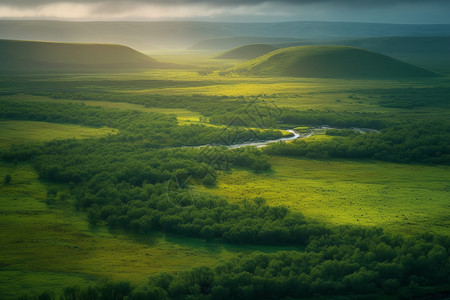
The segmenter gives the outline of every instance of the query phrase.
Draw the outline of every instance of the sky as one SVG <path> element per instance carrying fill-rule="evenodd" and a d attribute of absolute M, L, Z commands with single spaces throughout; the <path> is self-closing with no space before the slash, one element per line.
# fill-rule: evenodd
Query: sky
<path fill-rule="evenodd" d="M 234 21 L 241 22 L 294 21 L 337 21 L 414 24 L 450 24 L 450 0 L 0 0 L 0 19 L 45 19 L 91 21 L 114 20 L 141 21 L 166 20 Z"/>

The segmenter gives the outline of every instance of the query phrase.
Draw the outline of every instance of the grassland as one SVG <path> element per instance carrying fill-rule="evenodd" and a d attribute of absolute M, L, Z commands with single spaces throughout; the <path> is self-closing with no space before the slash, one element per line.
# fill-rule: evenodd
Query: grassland
<path fill-rule="evenodd" d="M 118 133 L 116 129 L 102 127 L 104 128 L 95 128 L 70 124 L 58 124 L 45 122 L 27 121 L 0 120 L 0 147 L 6 147 L 15 144 L 19 144 L 32 142 L 37 143 L 57 139 L 82 138 L 91 138 L 104 136 L 110 134 Z"/>
<path fill-rule="evenodd" d="M 447 200 L 450 196 L 450 167 L 441 166 L 407 165 L 372 161 L 326 160 L 299 159 L 279 157 L 270 157 L 273 172 L 257 174 L 244 170 L 234 170 L 230 172 L 222 172 L 219 177 L 217 187 L 208 189 L 200 187 L 203 191 L 225 197 L 231 201 L 264 197 L 270 205 L 284 205 L 307 216 L 335 224 L 350 224 L 368 226 L 380 226 L 391 231 L 412 234 L 427 232 L 436 232 L 448 235 L 450 206 Z"/>
<path fill-rule="evenodd" d="M 143 88 L 139 87 L 127 90 L 126 93 L 132 95 L 145 95 L 150 94 L 179 96 L 184 95 L 197 95 L 240 97 L 257 97 L 271 102 L 280 108 L 304 110 L 310 109 L 323 111 L 330 110 L 341 112 L 378 112 L 388 114 L 393 118 L 413 118 L 426 119 L 441 118 L 450 114 L 449 110 L 431 106 L 420 107 L 416 109 L 383 107 L 377 102 L 387 96 L 366 95 L 364 91 L 371 90 L 408 89 L 414 88 L 425 89 L 432 89 L 436 87 L 450 87 L 448 77 L 414 80 L 350 80 L 319 78 L 298 78 L 288 77 L 284 78 L 276 77 L 220 76 L 216 74 L 209 74 L 201 77 L 197 72 L 181 71 L 170 72 L 163 70 L 149 72 L 144 75 L 140 75 L 139 79 L 161 77 L 180 82 L 179 86 L 167 86 Z M 189 85 L 183 84 L 183 80 L 202 83 Z M 214 66 L 214 60 L 210 59 L 207 64 Z"/>
<path fill-rule="evenodd" d="M 58 198 L 68 192 L 67 187 L 58 186 L 59 194 L 55 203 L 47 204 L 47 190 L 55 184 L 40 180 L 29 164 L 10 165 L 2 163 L 0 167 L 0 181 L 9 173 L 13 179 L 10 184 L 0 183 L 0 240 L 0 298 L 9 299 L 25 293 L 35 294 L 45 290 L 57 290 L 65 286 L 77 284 L 84 285 L 106 278 L 130 280 L 134 283 L 144 282 L 148 275 L 163 271 L 174 272 L 202 265 L 214 266 L 221 259 L 256 250 L 269 252 L 279 250 L 286 247 L 236 246 L 158 233 L 145 236 L 110 230 L 101 224 L 94 227 L 89 225 L 85 213 L 74 210 L 70 196 Z M 231 201 L 264 197 L 270 205 L 284 205 L 309 217 L 334 224 L 349 224 L 365 226 L 380 226 L 389 231 L 413 235 L 424 231 L 449 235 L 450 167 L 444 166 L 397 164 L 375 161 L 298 159 L 273 156 L 269 158 L 273 170 L 265 173 L 255 173 L 241 169 L 234 169 L 230 172 L 220 172 L 216 187 L 208 188 L 198 185 L 198 191 L 223 196 Z M 447 77 L 422 80 L 357 80 L 230 76 L 220 76 L 217 72 L 201 75 L 199 70 L 224 69 L 238 61 L 218 60 L 197 53 L 192 60 L 200 67 L 189 70 L 155 70 L 138 74 L 122 74 L 47 76 L 26 78 L 35 85 L 60 83 L 82 87 L 89 91 L 94 90 L 131 95 L 200 95 L 257 97 L 270 101 L 281 108 L 328 110 L 343 112 L 378 112 L 397 119 L 410 118 L 429 120 L 450 116 L 450 110 L 431 106 L 412 109 L 383 107 L 378 104 L 379 95 L 372 96 L 363 91 L 396 88 L 430 88 L 450 85 Z M 52 139 L 97 137 L 117 132 L 109 128 L 92 128 L 74 125 L 21 121 L 0 121 L 0 147 L 27 142 L 40 142 Z M 0 99 L 53 102 L 70 101 L 109 108 L 127 109 L 175 114 L 182 125 L 199 121 L 199 113 L 181 108 L 158 108 L 122 102 L 79 100 L 63 100 L 31 95 L 24 91 L 16 95 L 1 95 Z M 160 54 L 159 59 L 176 63 L 189 63 L 189 55 Z M 9 91 L 8 83 L 0 83 L 0 89 Z M 326 139 L 328 136 L 315 136 L 310 139 Z"/>

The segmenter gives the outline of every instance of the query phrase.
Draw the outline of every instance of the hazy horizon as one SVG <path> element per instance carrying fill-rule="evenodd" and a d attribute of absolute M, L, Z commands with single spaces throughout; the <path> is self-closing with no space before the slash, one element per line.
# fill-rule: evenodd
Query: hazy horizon
<path fill-rule="evenodd" d="M 450 11 L 450 2 L 443 0 L 431 0 L 426 2 L 418 0 L 384 0 L 375 2 L 367 0 L 284 0 L 280 1 L 270 0 L 225 1 L 221 0 L 132 0 L 125 3 L 114 0 L 71 0 L 67 1 L 55 0 L 2 0 L 0 4 L 0 19 L 11 20 L 53 20 L 76 21 L 186 21 L 241 22 L 245 23 L 254 22 L 311 21 L 346 22 L 384 23 L 399 24 L 450 24 L 448 16 Z"/>

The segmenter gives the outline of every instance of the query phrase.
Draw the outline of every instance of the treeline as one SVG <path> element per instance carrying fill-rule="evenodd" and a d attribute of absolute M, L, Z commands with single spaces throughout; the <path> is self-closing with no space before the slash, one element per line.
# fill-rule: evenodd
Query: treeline
<path fill-rule="evenodd" d="M 278 120 L 284 123 L 290 124 L 316 126 L 325 125 L 344 128 L 355 127 L 363 128 L 380 129 L 393 125 L 395 123 L 392 117 L 385 114 L 379 113 L 346 112 L 326 111 L 308 110 L 306 111 L 286 111 L 280 116 Z"/>
<path fill-rule="evenodd" d="M 127 128 L 136 128 L 138 124 L 129 123 L 138 121 L 144 114 L 137 111 L 129 111 L 110 109 L 92 106 L 87 106 L 82 103 L 78 104 L 70 103 L 34 102 L 3 100 L 0 103 L 0 117 L 6 119 L 25 120 L 42 121 L 60 123 L 82 124 L 92 126 L 107 126 L 124 129 Z M 154 113 L 145 115 L 155 123 L 162 122 L 161 127 L 168 126 L 172 126 L 176 125 L 176 117 L 172 115 L 167 115 Z"/>
<path fill-rule="evenodd" d="M 278 128 L 281 124 L 314 126 L 325 125 L 340 127 L 355 127 L 381 129 L 396 123 L 390 115 L 379 113 L 344 112 L 311 110 L 301 111 L 288 108 L 279 108 L 271 103 L 264 100 L 264 98 L 254 97 L 247 98 L 242 96 L 238 97 L 198 95 L 185 96 L 169 95 L 132 95 L 120 93 L 77 92 L 41 92 L 33 92 L 33 94 L 57 99 L 88 100 L 119 102 L 124 102 L 143 105 L 147 107 L 182 108 L 198 112 L 207 118 L 211 124 L 222 125 L 268 128 Z"/>
<path fill-rule="evenodd" d="M 404 299 L 442 299 L 450 296 L 450 287 L 448 281 L 450 274 L 449 252 L 450 240 L 442 237 L 438 238 L 427 234 L 413 239 L 384 233 L 381 229 L 354 227 L 339 227 L 333 229 L 331 233 L 315 237 L 310 240 L 304 251 L 281 251 L 269 254 L 257 252 L 247 255 L 243 254 L 220 263 L 214 267 L 198 267 L 191 270 L 173 274 L 163 273 L 151 276 L 147 283 L 135 286 L 125 282 L 102 282 L 96 285 L 84 287 L 74 286 L 66 287 L 60 295 L 60 299 L 216 299 L 324 299 L 383 299 L 387 298 Z M 48 292 L 41 294 L 52 300 L 56 295 Z"/>
<path fill-rule="evenodd" d="M 258 100 L 257 97 L 246 98 L 242 96 L 237 97 L 219 96 L 195 95 L 188 96 L 166 95 L 134 95 L 119 93 L 78 92 L 74 93 L 64 92 L 41 92 L 32 92 L 33 95 L 45 96 L 55 99 L 84 100 L 89 100 L 115 102 L 124 102 L 143 105 L 147 107 L 180 108 L 188 109 L 199 113 L 207 118 L 211 124 L 234 126 L 238 126 L 268 128 L 278 128 L 277 117 L 282 111 L 272 105 Z"/>
<path fill-rule="evenodd" d="M 326 125 L 345 128 L 354 127 L 380 129 L 390 126 L 395 123 L 384 114 L 378 113 L 371 113 L 323 111 L 312 110 L 300 111 L 289 109 L 277 110 L 279 109 L 266 109 L 256 106 L 243 111 L 234 111 L 211 115 L 209 119 L 210 123 L 217 124 L 236 124 L 240 126 L 249 124 L 256 127 L 276 127 L 285 125 L 294 126 L 302 125 L 315 126 Z"/>
<path fill-rule="evenodd" d="M 441 86 L 442 87 L 424 87 L 416 88 L 412 87 L 408 88 L 375 89 L 356 90 L 355 92 L 359 94 L 376 100 L 378 105 L 386 107 L 397 108 L 433 107 L 448 107 L 450 104 L 450 88 Z"/>
<path fill-rule="evenodd" d="M 149 107 L 176 108 L 183 108 L 198 112 L 207 117 L 214 115 L 220 115 L 221 113 L 233 111 L 234 112 L 240 111 L 248 104 L 254 102 L 254 98 L 247 99 L 242 96 L 237 97 L 221 96 L 195 95 L 169 95 L 147 94 L 132 94 L 119 92 L 101 91 L 52 91 L 35 91 L 31 92 L 32 95 L 43 96 L 55 99 L 78 100 L 88 100 L 114 102 L 123 102 L 142 105 Z"/>
<path fill-rule="evenodd" d="M 310 242 L 304 252 L 294 251 L 282 251 L 270 254 L 255 253 L 240 256 L 218 264 L 215 268 L 201 267 L 188 272 L 182 272 L 175 275 L 163 274 L 151 277 L 146 286 L 136 288 L 130 295 L 131 299 L 145 298 L 150 299 L 155 293 L 160 295 L 160 299 L 272 299 L 324 297 L 362 295 L 371 295 L 380 298 L 391 295 L 407 299 L 428 292 L 433 292 L 432 286 L 441 288 L 450 293 L 447 278 L 449 274 L 448 251 L 448 240 L 430 240 L 430 237 L 413 241 L 387 235 L 378 230 L 368 229 L 342 228 L 338 234 L 319 238 Z M 447 243 L 445 247 L 439 243 Z"/>
<path fill-rule="evenodd" d="M 0 118 L 19 120 L 26 120 L 62 123 L 82 124 L 92 126 L 106 126 L 120 129 L 120 133 L 110 139 L 134 141 L 139 140 L 145 140 L 150 147 L 202 145 L 207 144 L 230 145 L 255 140 L 276 139 L 282 137 L 282 132 L 275 130 L 254 130 L 243 128 L 220 128 L 209 126 L 193 124 L 185 126 L 178 126 L 176 116 L 158 113 L 149 113 L 131 110 L 124 111 L 115 109 L 109 109 L 81 104 L 69 103 L 61 103 L 0 101 Z"/>
<path fill-rule="evenodd" d="M 331 139 L 313 141 L 303 140 L 297 140 L 291 143 L 282 143 L 272 144 L 263 149 L 265 153 L 276 155 L 305 156 L 313 158 L 322 158 L 333 157 L 362 159 L 366 158 L 405 163 L 412 162 L 439 164 L 450 164 L 450 124 L 443 122 L 413 122 L 383 129 L 380 133 L 350 134 L 348 131 L 342 132 L 349 135 L 345 137 L 335 137 Z M 329 135 L 339 135 L 334 131 L 329 131 Z"/>

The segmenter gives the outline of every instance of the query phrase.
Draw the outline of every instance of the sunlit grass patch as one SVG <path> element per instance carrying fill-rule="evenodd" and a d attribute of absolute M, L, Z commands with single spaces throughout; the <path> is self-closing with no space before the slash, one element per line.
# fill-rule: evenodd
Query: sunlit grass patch
<path fill-rule="evenodd" d="M 0 147 L 6 147 L 15 144 L 19 144 L 31 142 L 38 142 L 47 141 L 55 139 L 82 138 L 87 138 L 104 136 L 117 133 L 116 129 L 104 127 L 100 128 L 95 128 L 84 126 L 69 124 L 58 124 L 45 122 L 27 121 L 0 120 Z"/>
<path fill-rule="evenodd" d="M 443 166 L 409 165 L 370 161 L 322 160 L 300 159 L 277 157 L 270 157 L 273 172 L 257 174 L 244 170 L 236 170 L 220 173 L 217 188 L 208 189 L 201 187 L 210 193 L 226 197 L 231 201 L 264 197 L 270 205 L 284 205 L 307 216 L 337 224 L 348 224 L 383 227 L 391 231 L 399 231 L 405 233 L 434 232 L 450 234 L 448 217 L 450 210 L 448 200 L 450 196 L 450 167 Z"/>
<path fill-rule="evenodd" d="M 42 96 L 26 95 L 14 95 L 12 96 L 1 96 L 0 100 L 1 99 L 19 101 L 32 101 L 45 102 L 66 103 L 70 102 L 75 103 L 82 103 L 86 105 L 103 107 L 104 108 L 113 108 L 123 110 L 135 110 L 145 112 L 155 112 L 167 114 L 174 114 L 180 122 L 199 122 L 200 113 L 194 112 L 187 109 L 179 108 L 169 108 L 151 107 L 147 107 L 143 105 L 123 102 L 98 101 L 94 100 L 81 100 L 59 99 L 54 99 L 47 97 Z"/>

